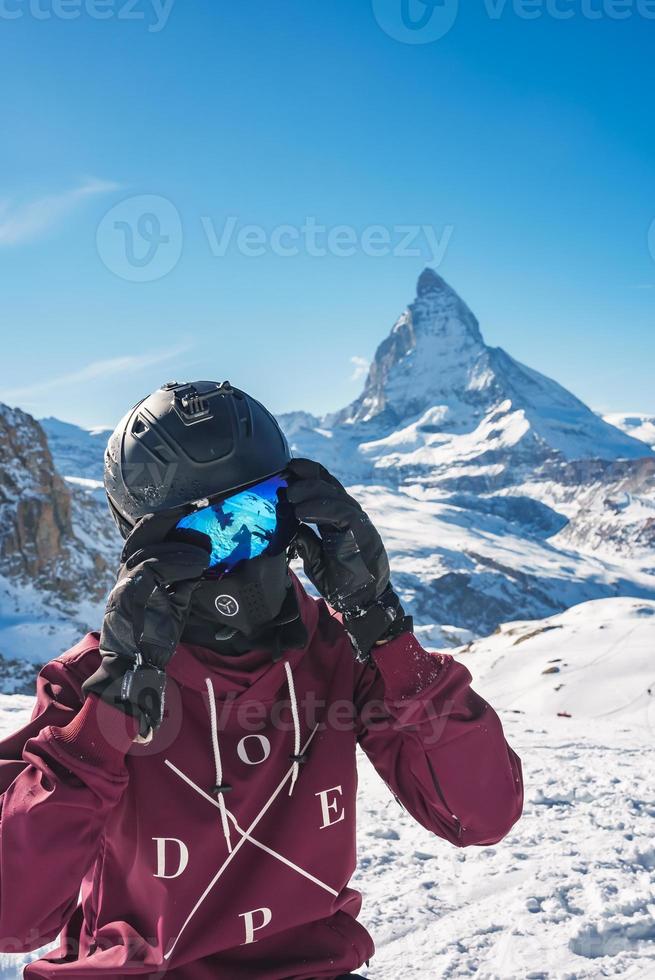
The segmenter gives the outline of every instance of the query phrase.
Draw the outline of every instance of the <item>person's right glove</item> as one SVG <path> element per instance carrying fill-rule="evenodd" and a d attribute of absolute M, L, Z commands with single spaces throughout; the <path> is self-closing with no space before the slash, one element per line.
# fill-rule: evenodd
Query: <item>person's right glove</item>
<path fill-rule="evenodd" d="M 137 524 L 124 545 L 117 581 L 108 598 L 100 640 L 101 666 L 83 685 L 84 694 L 93 693 L 139 720 L 139 740 L 148 741 L 161 722 L 164 708 L 165 668 L 175 651 L 186 622 L 192 597 L 210 560 L 211 542 L 205 535 L 188 532 L 189 541 L 164 541 L 171 519 L 149 514 Z"/>

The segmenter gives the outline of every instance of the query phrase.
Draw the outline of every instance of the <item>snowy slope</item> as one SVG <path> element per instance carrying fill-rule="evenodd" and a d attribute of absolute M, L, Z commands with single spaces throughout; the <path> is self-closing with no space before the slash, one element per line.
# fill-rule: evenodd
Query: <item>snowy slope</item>
<path fill-rule="evenodd" d="M 359 827 L 359 863 L 355 884 L 365 895 L 361 917 L 376 939 L 377 954 L 363 975 L 375 980 L 430 980 L 476 976 L 477 980 L 589 980 L 605 977 L 651 980 L 655 973 L 655 770 L 652 745 L 655 732 L 655 602 L 611 599 L 587 603 L 549 620 L 506 624 L 497 635 L 456 652 L 473 674 L 475 688 L 500 711 L 508 738 L 522 759 L 526 786 L 524 816 L 504 841 L 492 847 L 459 850 L 425 832 L 397 804 L 364 756 L 360 756 Z M 0 734 L 17 729 L 29 715 L 31 698 L 0 696 Z M 0 954 L 0 977 L 13 980 L 33 954 L 17 957 Z M 560 673 L 544 674 L 542 670 L 559 665 Z M 573 717 L 559 717 L 557 711 L 568 711 Z"/>
<path fill-rule="evenodd" d="M 610 599 L 586 603 L 548 620 L 505 624 L 496 635 L 455 651 L 472 673 L 476 689 L 500 711 L 510 742 L 522 758 L 526 785 L 525 815 L 505 841 L 491 848 L 456 850 L 435 841 L 400 810 L 366 763 L 360 794 L 360 866 L 357 880 L 365 895 L 363 918 L 377 937 L 378 953 L 366 975 L 381 980 L 410 976 L 422 978 L 478 977 L 482 980 L 578 980 L 612 976 L 644 980 L 655 976 L 655 757 L 655 602 Z"/>
<path fill-rule="evenodd" d="M 566 519 L 558 533 L 549 540 L 553 546 L 574 549 L 583 554 L 589 554 L 615 562 L 634 561 L 651 574 L 655 573 L 655 459 L 646 458 L 642 460 L 608 463 L 603 461 L 571 463 L 555 472 L 501 491 L 501 495 L 521 494 L 540 501 Z"/>
<path fill-rule="evenodd" d="M 527 790 L 523 817 L 504 841 L 493 847 L 458 850 L 432 837 L 399 808 L 366 760 L 363 764 L 358 815 L 360 832 L 359 867 L 355 883 L 365 894 L 361 918 L 376 939 L 377 953 L 364 975 L 372 980 L 445 980 L 474 977 L 478 980 L 597 980 L 611 976 L 623 980 L 651 980 L 655 974 L 655 767 L 644 734 L 617 722 L 515 715 L 500 711 L 508 738 L 522 759 Z"/>
<path fill-rule="evenodd" d="M 579 718 L 622 722 L 642 730 L 647 741 L 655 736 L 655 601 L 642 601 L 629 598 L 612 598 L 583 603 L 547 620 L 505 623 L 492 635 L 457 650 L 456 655 L 474 674 L 486 697 L 504 710 L 555 717 L 562 711 Z"/>

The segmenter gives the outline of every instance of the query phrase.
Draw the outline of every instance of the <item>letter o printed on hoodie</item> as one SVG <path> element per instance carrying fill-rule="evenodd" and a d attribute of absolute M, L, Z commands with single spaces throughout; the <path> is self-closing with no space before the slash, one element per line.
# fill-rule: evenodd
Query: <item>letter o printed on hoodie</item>
<path fill-rule="evenodd" d="M 250 734 L 243 737 L 239 742 L 237 748 L 237 753 L 241 761 L 248 765 L 258 765 L 266 761 L 270 755 L 271 749 L 271 744 L 269 740 L 266 736 L 259 734 Z M 263 754 L 262 758 L 250 758 L 246 748 L 247 739 L 254 739 L 258 741 L 261 747 Z"/>

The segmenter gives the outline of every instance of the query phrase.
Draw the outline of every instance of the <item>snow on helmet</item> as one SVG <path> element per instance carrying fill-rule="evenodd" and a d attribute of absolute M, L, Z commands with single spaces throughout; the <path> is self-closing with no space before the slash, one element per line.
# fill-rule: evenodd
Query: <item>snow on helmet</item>
<path fill-rule="evenodd" d="M 207 497 L 230 493 L 254 484 L 282 471 L 291 459 L 288 443 L 276 420 L 260 402 L 226 382 L 197 381 L 192 383 L 169 382 L 139 402 L 123 418 L 110 437 L 105 455 L 104 484 L 111 512 L 123 537 L 127 537 L 137 521 L 147 514 L 165 512 Z"/>

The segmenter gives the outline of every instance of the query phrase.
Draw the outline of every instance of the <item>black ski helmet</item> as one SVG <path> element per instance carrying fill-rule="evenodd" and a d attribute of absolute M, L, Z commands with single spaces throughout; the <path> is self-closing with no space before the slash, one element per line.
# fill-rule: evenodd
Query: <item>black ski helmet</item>
<path fill-rule="evenodd" d="M 226 382 L 199 381 L 185 384 L 171 381 L 140 401 L 123 418 L 110 437 L 105 455 L 104 484 L 111 512 L 123 538 L 127 537 L 137 521 L 147 514 L 165 512 L 207 497 L 234 492 L 281 472 L 291 459 L 288 443 L 275 419 L 260 402 Z"/>

